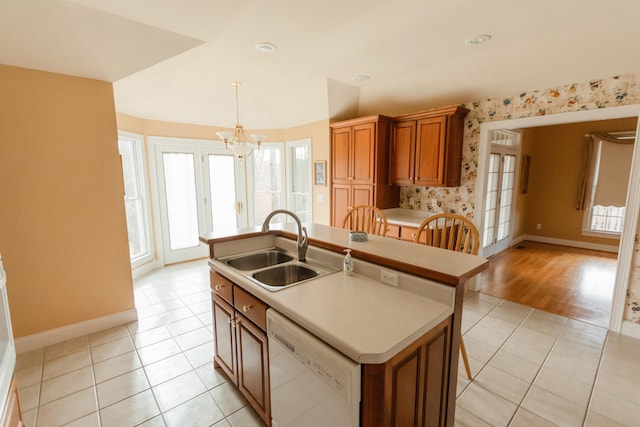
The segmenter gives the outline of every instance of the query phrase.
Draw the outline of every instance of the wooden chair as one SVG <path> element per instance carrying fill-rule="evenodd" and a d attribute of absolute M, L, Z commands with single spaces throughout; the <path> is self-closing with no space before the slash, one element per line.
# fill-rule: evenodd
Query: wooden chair
<path fill-rule="evenodd" d="M 385 236 L 387 229 L 387 219 L 385 214 L 377 207 L 368 205 L 360 205 L 352 208 L 344 217 L 342 227 L 354 231 L 363 231 L 371 234 Z"/>
<path fill-rule="evenodd" d="M 431 216 L 422 222 L 417 231 L 414 242 L 428 245 L 454 251 L 477 255 L 479 248 L 479 233 L 475 225 L 468 219 L 460 215 L 448 213 L 444 213 Z M 470 368 L 465 346 L 462 336 L 460 336 L 460 349 L 467 376 L 470 380 L 473 379 Z M 426 239 L 420 240 L 422 233 L 426 233 Z"/>
<path fill-rule="evenodd" d="M 416 233 L 415 242 L 420 244 L 419 240 L 422 233 L 426 233 L 426 245 L 477 255 L 479 248 L 479 232 L 473 223 L 468 219 L 460 215 L 448 213 L 444 213 L 431 216 L 422 222 Z"/>

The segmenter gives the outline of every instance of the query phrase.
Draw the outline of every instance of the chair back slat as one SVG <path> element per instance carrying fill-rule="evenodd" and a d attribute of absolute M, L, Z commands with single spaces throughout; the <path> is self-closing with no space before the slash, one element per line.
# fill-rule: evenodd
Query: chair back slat
<path fill-rule="evenodd" d="M 342 227 L 354 231 L 363 231 L 369 234 L 380 235 L 384 236 L 387 231 L 387 219 L 385 214 L 378 207 L 367 205 L 361 205 L 353 208 L 344 216 Z"/>
<path fill-rule="evenodd" d="M 454 214 L 437 214 L 426 219 L 419 227 L 414 240 L 416 243 L 422 243 L 427 245 L 455 251 L 473 254 L 477 254 L 479 249 L 479 234 L 477 229 L 473 223 L 468 219 L 460 215 Z M 426 232 L 426 239 L 420 242 L 421 234 Z"/>

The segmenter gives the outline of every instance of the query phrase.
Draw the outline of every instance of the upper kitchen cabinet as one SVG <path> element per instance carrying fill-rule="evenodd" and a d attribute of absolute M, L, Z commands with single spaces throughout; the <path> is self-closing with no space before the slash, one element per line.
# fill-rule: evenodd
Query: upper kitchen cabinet
<path fill-rule="evenodd" d="M 380 208 L 397 207 L 399 194 L 398 189 L 389 183 L 389 148 L 392 119 L 381 115 L 375 115 L 335 123 L 331 124 L 331 146 L 332 196 L 332 225 L 340 227 L 343 219 L 350 208 L 362 204 L 374 205 Z"/>
<path fill-rule="evenodd" d="M 390 162 L 391 178 L 392 184 L 399 185 L 440 186 L 452 187 L 460 185 L 464 119 L 469 110 L 461 106 L 453 106 L 395 117 L 392 134 Z"/>

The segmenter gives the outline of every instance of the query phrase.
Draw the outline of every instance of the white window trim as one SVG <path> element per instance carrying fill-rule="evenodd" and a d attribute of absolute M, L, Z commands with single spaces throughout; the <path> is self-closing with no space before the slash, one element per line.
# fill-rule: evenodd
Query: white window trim
<path fill-rule="evenodd" d="M 143 201 L 142 206 L 145 229 L 147 253 L 130 260 L 132 269 L 152 261 L 154 256 L 154 236 L 152 224 L 151 213 L 150 195 L 148 181 L 148 171 L 145 144 L 143 135 L 118 130 L 118 139 L 128 139 L 136 142 L 135 158 L 137 174 L 137 179 Z"/>

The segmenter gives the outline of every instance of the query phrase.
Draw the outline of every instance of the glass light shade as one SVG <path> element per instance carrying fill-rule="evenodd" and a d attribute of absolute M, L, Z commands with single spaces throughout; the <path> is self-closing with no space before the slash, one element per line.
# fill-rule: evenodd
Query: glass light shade
<path fill-rule="evenodd" d="M 222 140 L 226 142 L 230 140 L 234 137 L 235 133 L 233 132 L 228 131 L 226 132 L 218 132 L 216 133 Z"/>

